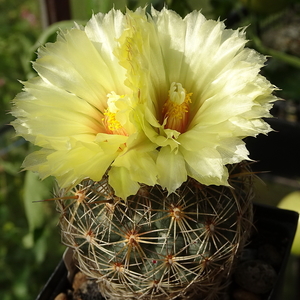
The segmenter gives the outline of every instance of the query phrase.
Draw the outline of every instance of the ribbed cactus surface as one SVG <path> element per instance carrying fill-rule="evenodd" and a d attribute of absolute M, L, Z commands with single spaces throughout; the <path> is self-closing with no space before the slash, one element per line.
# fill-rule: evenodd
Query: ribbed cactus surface
<path fill-rule="evenodd" d="M 188 179 L 176 192 L 169 195 L 159 186 L 152 187 L 141 185 L 139 192 L 125 201 L 115 196 L 106 176 L 98 182 L 87 179 L 71 190 L 60 190 L 57 194 L 57 206 L 61 215 L 60 220 L 63 242 L 74 250 L 75 258 L 79 268 L 87 275 L 98 280 L 102 294 L 108 299 L 215 299 L 226 284 L 227 278 L 238 254 L 248 237 L 252 224 L 252 175 L 246 163 L 230 166 L 229 186 L 205 186 L 192 179 Z"/>

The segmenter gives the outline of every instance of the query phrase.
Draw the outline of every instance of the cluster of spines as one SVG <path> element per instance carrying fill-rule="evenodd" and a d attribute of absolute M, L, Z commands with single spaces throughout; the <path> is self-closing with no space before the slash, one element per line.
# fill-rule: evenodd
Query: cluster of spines
<path fill-rule="evenodd" d="M 230 187 L 203 186 L 191 178 L 174 193 L 168 196 L 167 192 L 158 187 L 141 186 L 139 192 L 125 201 L 115 196 L 105 176 L 101 182 L 85 180 L 71 191 L 60 191 L 57 197 L 57 205 L 61 215 L 61 225 L 63 242 L 73 249 L 80 269 L 92 278 L 96 278 L 101 284 L 103 293 L 112 299 L 124 298 L 141 299 L 178 299 L 190 298 L 194 291 L 204 299 L 206 291 L 211 290 L 212 284 L 217 291 L 222 285 L 222 278 L 225 273 L 229 274 L 237 252 L 245 242 L 251 226 L 251 173 L 246 165 L 240 164 L 231 168 Z"/>

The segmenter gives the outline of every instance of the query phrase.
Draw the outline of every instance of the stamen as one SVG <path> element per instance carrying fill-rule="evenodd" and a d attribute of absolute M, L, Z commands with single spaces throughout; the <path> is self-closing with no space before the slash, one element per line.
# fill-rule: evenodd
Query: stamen
<path fill-rule="evenodd" d="M 180 83 L 173 82 L 171 85 L 168 98 L 163 107 L 162 116 L 163 114 L 164 129 L 170 129 L 175 130 L 181 133 L 185 131 L 187 126 L 189 114 L 189 107 L 191 100 L 192 93 L 187 93 Z"/>
<path fill-rule="evenodd" d="M 108 110 L 110 109 L 107 109 L 104 113 L 105 116 L 103 120 L 106 126 L 106 129 L 108 129 L 109 133 L 113 133 L 112 134 L 119 129 L 123 128 L 119 121 L 116 120 L 116 113 L 113 113 Z"/>
<path fill-rule="evenodd" d="M 108 107 L 104 112 L 104 117 L 102 121 L 107 133 L 110 134 L 124 135 L 126 136 L 128 135 L 126 131 L 121 124 L 116 118 L 116 113 L 117 115 L 118 109 L 115 103 L 120 99 L 125 97 L 122 95 L 120 96 L 115 93 L 116 92 L 112 92 L 107 95 L 108 99 L 107 101 Z"/>

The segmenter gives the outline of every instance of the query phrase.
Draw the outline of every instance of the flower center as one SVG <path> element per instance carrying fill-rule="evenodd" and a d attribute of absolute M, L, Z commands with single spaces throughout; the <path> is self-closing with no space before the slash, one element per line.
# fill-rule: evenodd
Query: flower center
<path fill-rule="evenodd" d="M 104 111 L 104 117 L 102 120 L 103 123 L 107 133 L 110 134 L 114 134 L 127 136 L 128 135 L 126 131 L 121 124 L 117 119 L 116 116 L 119 110 L 116 105 L 116 103 L 119 99 L 124 98 L 124 95 L 120 96 L 115 93 L 116 92 L 111 92 L 111 93 L 107 95 L 108 99 L 107 104 L 108 104 L 108 108 Z"/>
<path fill-rule="evenodd" d="M 192 93 L 187 93 L 180 83 L 173 82 L 170 88 L 168 98 L 163 107 L 162 113 L 163 117 L 164 127 L 166 129 L 170 129 L 175 130 L 181 133 L 185 132 L 188 121 L 189 113 L 189 107 L 191 100 Z"/>

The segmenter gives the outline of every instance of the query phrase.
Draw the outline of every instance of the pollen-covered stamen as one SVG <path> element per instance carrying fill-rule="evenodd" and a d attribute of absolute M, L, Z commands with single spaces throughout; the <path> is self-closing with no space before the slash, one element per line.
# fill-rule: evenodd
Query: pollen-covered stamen
<path fill-rule="evenodd" d="M 124 96 L 120 96 L 115 93 L 116 92 L 111 92 L 111 93 L 107 95 L 108 99 L 107 102 L 108 106 L 106 110 L 104 112 L 104 117 L 102 121 L 107 133 L 110 134 L 124 135 L 127 136 L 128 134 L 116 117 L 117 112 L 119 111 L 116 105 L 116 101 L 120 99 L 120 98 L 124 98 Z"/>
<path fill-rule="evenodd" d="M 188 123 L 189 111 L 189 107 L 191 100 L 192 93 L 187 93 L 180 83 L 173 82 L 170 88 L 168 98 L 163 107 L 162 115 L 165 129 L 170 129 L 175 130 L 181 133 L 185 132 Z"/>

